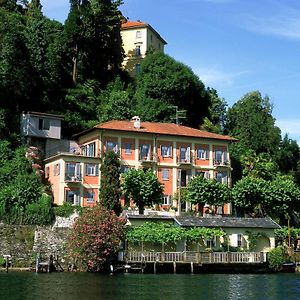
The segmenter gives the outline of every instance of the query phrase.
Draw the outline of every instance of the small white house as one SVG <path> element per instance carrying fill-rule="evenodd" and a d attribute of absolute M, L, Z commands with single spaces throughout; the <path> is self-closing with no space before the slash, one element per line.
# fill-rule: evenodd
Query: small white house
<path fill-rule="evenodd" d="M 45 113 L 35 112 L 28 112 L 26 113 L 22 113 L 21 118 L 21 134 L 25 137 L 40 138 L 57 139 L 61 139 L 61 123 L 63 119 L 62 116 Z"/>

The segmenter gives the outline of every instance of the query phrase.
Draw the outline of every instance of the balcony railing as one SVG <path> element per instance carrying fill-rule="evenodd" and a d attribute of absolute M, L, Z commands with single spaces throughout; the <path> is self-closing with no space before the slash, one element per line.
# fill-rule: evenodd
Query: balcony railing
<path fill-rule="evenodd" d="M 229 167 L 230 165 L 230 161 L 228 160 L 218 160 L 214 159 L 213 162 L 213 164 L 215 167 L 222 166 L 222 167 L 227 166 Z"/>
<path fill-rule="evenodd" d="M 158 161 L 157 156 L 156 154 L 147 154 L 149 155 L 145 156 L 140 155 L 139 157 L 139 161 L 142 163 L 154 163 Z"/>
<path fill-rule="evenodd" d="M 266 257 L 265 253 L 261 252 L 196 252 L 192 251 L 176 252 L 163 252 L 129 251 L 125 253 L 125 258 L 126 262 L 136 263 L 139 262 L 184 262 L 188 263 L 195 262 L 193 263 L 214 264 L 240 264 L 259 263 L 263 263 L 266 261 Z"/>
<path fill-rule="evenodd" d="M 77 183 L 81 182 L 82 178 L 81 174 L 79 175 L 72 175 L 66 174 L 65 177 L 65 182 L 70 182 Z"/>

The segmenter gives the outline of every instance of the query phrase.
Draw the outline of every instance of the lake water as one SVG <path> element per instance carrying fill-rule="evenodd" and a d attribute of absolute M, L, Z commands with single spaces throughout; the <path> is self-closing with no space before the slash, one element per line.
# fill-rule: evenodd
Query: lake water
<path fill-rule="evenodd" d="M 113 299 L 131 300 L 149 299 L 153 300 L 158 299 L 186 299 L 190 300 L 197 299 L 203 299 L 207 300 L 214 299 L 245 299 L 249 300 L 254 299 L 261 299 L 265 300 L 270 299 L 300 299 L 300 274 L 180 274 L 124 274 L 106 275 L 83 273 L 56 273 L 46 274 L 24 273 L 10 272 L 12 273 L 0 273 L 0 300 L 13 299 L 42 299 L 69 299 L 76 300 L 81 299 L 85 300 L 102 299 L 108 300 Z"/>

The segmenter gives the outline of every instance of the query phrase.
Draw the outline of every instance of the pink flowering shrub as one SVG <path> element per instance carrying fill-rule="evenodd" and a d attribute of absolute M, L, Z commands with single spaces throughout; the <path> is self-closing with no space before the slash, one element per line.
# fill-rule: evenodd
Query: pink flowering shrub
<path fill-rule="evenodd" d="M 69 238 L 69 246 L 71 255 L 75 260 L 88 268 L 88 270 L 95 271 L 100 271 L 106 262 L 108 262 L 117 251 L 124 236 L 124 229 L 125 221 L 123 218 L 117 217 L 115 213 L 106 209 L 99 205 L 97 205 L 91 208 L 86 208 L 81 216 L 76 220 Z"/>

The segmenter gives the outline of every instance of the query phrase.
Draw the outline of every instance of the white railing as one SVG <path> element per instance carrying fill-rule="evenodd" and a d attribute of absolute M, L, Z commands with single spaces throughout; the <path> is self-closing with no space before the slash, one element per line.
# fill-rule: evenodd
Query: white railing
<path fill-rule="evenodd" d="M 177 252 L 167 252 L 137 251 L 139 252 L 131 251 L 127 251 L 125 255 L 125 260 L 128 262 L 187 262 L 187 263 L 191 262 L 209 264 L 233 264 L 262 263 L 266 261 L 266 256 L 261 252 L 195 252 L 191 251 Z"/>

